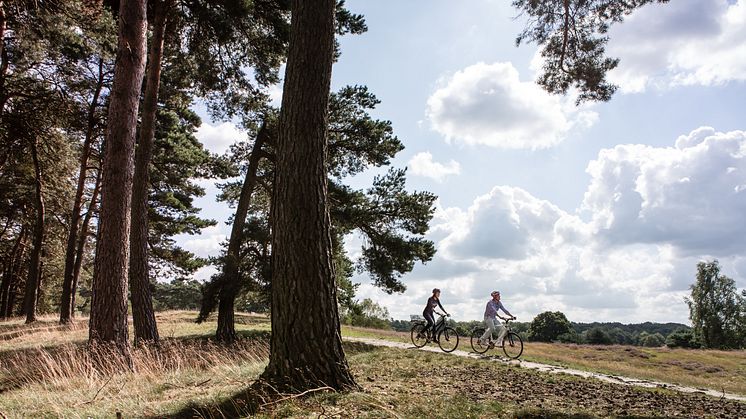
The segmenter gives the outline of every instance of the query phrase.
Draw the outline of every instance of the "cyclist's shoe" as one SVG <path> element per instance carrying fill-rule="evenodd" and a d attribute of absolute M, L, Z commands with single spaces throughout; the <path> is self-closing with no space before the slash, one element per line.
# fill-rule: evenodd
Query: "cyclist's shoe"
<path fill-rule="evenodd" d="M 496 342 L 493 341 L 489 342 L 488 347 L 488 349 L 491 349 L 495 347 L 495 343 Z"/>

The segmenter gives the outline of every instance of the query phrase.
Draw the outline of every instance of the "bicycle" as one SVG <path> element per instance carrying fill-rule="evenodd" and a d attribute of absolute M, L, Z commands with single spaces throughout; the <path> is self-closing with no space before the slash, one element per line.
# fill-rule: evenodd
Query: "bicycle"
<path fill-rule="evenodd" d="M 411 330 L 411 340 L 414 346 L 418 348 L 422 348 L 428 343 L 432 341 L 430 334 L 437 337 L 433 340 L 438 342 L 440 349 L 447 353 L 454 351 L 457 347 L 459 342 L 459 337 L 455 329 L 445 324 L 446 317 L 450 317 L 450 314 L 447 315 L 436 312 L 439 316 L 438 320 L 433 326 L 433 331 L 423 332 L 427 324 L 426 322 L 422 320 L 415 322 Z"/>
<path fill-rule="evenodd" d="M 523 343 L 521 337 L 511 329 L 510 324 L 511 319 L 504 319 L 503 324 L 507 331 L 500 346 L 501 346 L 506 356 L 511 359 L 516 359 L 520 357 L 523 351 Z M 485 333 L 485 327 L 478 327 L 473 330 L 471 336 L 471 346 L 474 351 L 479 354 L 483 354 L 488 350 L 493 348 L 498 345 L 490 333 L 488 344 L 484 345 L 480 341 L 481 336 Z"/>

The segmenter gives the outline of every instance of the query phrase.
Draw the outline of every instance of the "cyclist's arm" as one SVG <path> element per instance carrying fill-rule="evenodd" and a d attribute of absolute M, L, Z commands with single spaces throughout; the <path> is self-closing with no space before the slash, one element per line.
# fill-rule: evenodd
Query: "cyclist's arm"
<path fill-rule="evenodd" d="M 436 301 L 438 301 L 438 305 L 442 311 L 446 313 L 444 314 L 448 314 L 448 313 L 443 307 L 441 304 L 439 299 Z"/>
<path fill-rule="evenodd" d="M 502 303 L 501 301 L 499 304 L 499 308 L 503 310 L 502 311 L 510 317 L 513 318 L 515 318 L 515 316 L 514 316 L 506 309 Z M 503 320 L 505 320 L 504 318 Z"/>

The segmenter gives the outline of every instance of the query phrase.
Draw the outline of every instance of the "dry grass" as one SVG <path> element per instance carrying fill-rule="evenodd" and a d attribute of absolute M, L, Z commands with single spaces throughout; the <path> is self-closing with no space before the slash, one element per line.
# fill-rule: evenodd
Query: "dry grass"
<path fill-rule="evenodd" d="M 524 358 L 528 360 L 612 374 L 665 382 L 701 388 L 706 388 L 746 395 L 746 351 L 691 350 L 687 349 L 649 348 L 617 345 L 605 346 L 536 343 L 530 342 L 525 345 Z"/>
<path fill-rule="evenodd" d="M 0 324 L 0 407 L 0 416 L 15 417 L 113 417 L 117 411 L 126 416 L 160 416 L 179 409 L 189 403 L 208 403 L 217 402 L 250 385 L 263 369 L 268 357 L 267 333 L 263 331 L 267 318 L 242 315 L 237 329 L 245 334 L 252 330 L 251 339 L 244 339 L 231 346 L 220 345 L 204 338 L 213 332 L 215 323 L 193 324 L 194 312 L 170 312 L 159 314 L 160 329 L 164 338 L 160 346 L 141 346 L 131 349 L 131 366 L 116 348 L 105 345 L 86 345 L 87 325 L 84 319 L 69 327 L 58 327 L 54 318 L 43 318 L 35 324 L 26 326 L 18 319 Z"/>
<path fill-rule="evenodd" d="M 746 395 L 746 351 L 731 351 L 649 348 L 620 345 L 591 345 L 553 344 L 533 342 L 524 342 L 524 352 L 521 359 L 554 365 L 603 373 L 664 382 L 700 388 L 705 388 Z M 344 326 L 342 335 L 349 336 L 371 338 L 410 343 L 409 333 L 352 327 Z M 471 350 L 468 338 L 464 338 L 459 345 L 459 349 L 469 351 Z"/>
<path fill-rule="evenodd" d="M 126 417 L 193 417 L 192 407 L 204 407 L 220 416 L 220 407 L 236 403 L 266 366 L 269 323 L 265 316 L 237 314 L 237 330 L 247 337 L 234 346 L 223 346 L 205 339 L 214 333 L 214 320 L 197 326 L 194 312 L 168 312 L 157 315 L 163 342 L 161 346 L 132 348 L 132 370 L 117 351 L 105 346 L 86 346 L 87 325 L 84 319 L 70 327 L 58 327 L 55 318 L 43 318 L 35 325 L 23 325 L 22 318 L 0 323 L 0 417 L 114 417 L 118 411 Z M 492 363 L 418 351 L 375 348 L 350 342 L 345 346 L 352 370 L 365 391 L 342 394 L 318 392 L 310 397 L 292 397 L 261 410 L 260 417 L 474 417 L 569 417 L 574 414 L 584 417 L 633 414 L 746 417 L 746 405 L 701 396 L 641 390 L 558 375 L 548 375 Z M 710 351 L 687 351 L 615 347 L 592 347 L 527 343 L 525 357 L 546 362 L 627 375 L 682 382 L 701 376 L 711 384 L 713 377 L 732 383 L 725 389 L 736 392 L 744 388 L 746 361 L 742 353 Z M 343 327 L 344 336 L 362 336 L 407 342 L 409 333 Z M 468 340 L 463 340 L 461 349 L 468 349 Z"/>

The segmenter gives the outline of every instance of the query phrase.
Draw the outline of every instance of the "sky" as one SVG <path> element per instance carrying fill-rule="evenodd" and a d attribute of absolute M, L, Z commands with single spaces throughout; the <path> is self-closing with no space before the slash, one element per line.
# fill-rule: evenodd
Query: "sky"
<path fill-rule="evenodd" d="M 562 311 L 571 321 L 666 322 L 688 323 L 687 297 L 699 261 L 719 259 L 722 273 L 734 279 L 741 290 L 746 286 L 746 31 L 746 0 L 682 0 L 646 6 L 610 30 L 609 55 L 622 60 L 608 78 L 620 88 L 609 102 L 575 106 L 574 95 L 551 96 L 533 83 L 541 64 L 536 45 L 514 45 L 524 22 L 507 0 L 475 0 L 461 3 L 443 0 L 347 0 L 348 10 L 365 15 L 368 33 L 340 38 L 342 56 L 333 68 L 333 90 L 349 85 L 366 85 L 381 101 L 372 116 L 390 121 L 406 148 L 393 160 L 394 167 L 408 167 L 408 190 L 428 190 L 439 196 L 428 236 L 438 247 L 434 259 L 402 277 L 408 290 L 391 296 L 377 289 L 365 274 L 355 275 L 359 298 L 370 298 L 386 307 L 395 320 L 421 313 L 433 287 L 440 288 L 442 305 L 457 320 L 480 320 L 491 290 L 500 290 L 505 308 L 524 322 L 545 311 Z M 196 136 L 212 151 L 219 152 L 246 136 L 232 123 L 205 119 Z M 181 236 L 178 242 L 201 256 L 216 255 L 230 228 L 223 222 L 197 237 Z M 207 216 L 224 222 L 232 210 L 213 201 L 215 189 L 211 181 L 202 181 L 209 194 L 196 202 Z M 379 171 L 371 170 L 348 181 L 354 187 L 365 188 Z M 353 259 L 360 253 L 361 237 L 350 235 L 345 245 Z M 214 267 L 198 271 L 198 278 L 208 278 Z M 281 86 L 270 89 L 278 103 Z"/>

